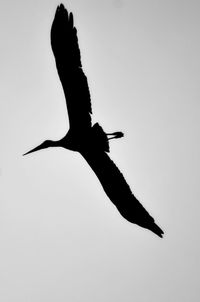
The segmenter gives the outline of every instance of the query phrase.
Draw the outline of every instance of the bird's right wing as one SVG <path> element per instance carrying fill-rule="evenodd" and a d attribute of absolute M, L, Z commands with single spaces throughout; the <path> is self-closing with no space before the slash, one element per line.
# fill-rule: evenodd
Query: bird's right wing
<path fill-rule="evenodd" d="M 145 209 L 142 205 L 132 193 L 131 190 L 124 177 L 112 160 L 109 157 L 107 153 L 101 151 L 95 150 L 90 150 L 81 153 L 95 173 L 103 187 L 103 188 L 107 195 L 119 211 L 124 218 L 133 223 L 137 224 L 142 227 L 146 228 L 152 231 L 160 237 L 162 237 L 163 231 L 155 224 L 154 220 Z"/>
<path fill-rule="evenodd" d="M 79 46 L 78 44 L 77 31 L 73 23 L 73 16 L 71 12 L 70 15 L 62 4 L 57 7 L 51 30 L 51 44 L 53 52 L 55 57 L 57 69 L 63 88 L 66 100 L 69 118 L 70 128 L 74 131 L 90 127 L 91 125 L 91 118 L 90 114 L 92 113 L 90 96 L 87 79 L 82 69 L 82 67 Z"/>

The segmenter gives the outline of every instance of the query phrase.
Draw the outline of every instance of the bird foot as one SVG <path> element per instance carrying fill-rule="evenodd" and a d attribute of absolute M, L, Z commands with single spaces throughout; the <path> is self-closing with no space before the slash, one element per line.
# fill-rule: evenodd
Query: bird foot
<path fill-rule="evenodd" d="M 120 138 L 124 136 L 125 135 L 121 132 L 114 132 L 112 133 L 106 133 L 106 134 L 108 138 L 108 140 L 115 139 L 116 138 Z M 110 136 L 112 137 L 109 137 Z"/>

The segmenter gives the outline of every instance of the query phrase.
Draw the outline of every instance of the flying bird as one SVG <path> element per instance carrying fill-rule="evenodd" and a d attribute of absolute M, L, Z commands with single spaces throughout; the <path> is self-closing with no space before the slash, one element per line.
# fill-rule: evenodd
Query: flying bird
<path fill-rule="evenodd" d="M 66 135 L 61 139 L 57 141 L 47 140 L 35 148 L 24 154 L 25 155 L 43 149 L 50 147 L 61 147 L 78 152 L 83 156 L 98 178 L 106 194 L 124 218 L 130 222 L 152 231 L 160 237 L 164 234 L 160 227 L 154 221 L 154 220 L 133 194 L 123 175 L 108 155 L 109 151 L 109 140 L 123 137 L 123 133 L 119 131 L 111 133 L 105 133 L 101 126 L 96 122 L 93 126 L 91 119 L 92 111 L 90 94 L 87 79 L 82 68 L 80 52 L 79 48 L 76 28 L 74 26 L 73 15 L 66 10 L 62 3 L 57 8 L 51 29 L 51 44 L 59 76 L 65 95 L 70 127 Z"/>

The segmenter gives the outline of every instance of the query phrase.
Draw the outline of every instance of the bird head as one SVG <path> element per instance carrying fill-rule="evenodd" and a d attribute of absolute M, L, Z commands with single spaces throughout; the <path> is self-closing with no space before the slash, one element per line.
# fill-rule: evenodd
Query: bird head
<path fill-rule="evenodd" d="M 33 152 L 48 148 L 48 147 L 52 147 L 54 146 L 53 141 L 49 140 L 44 141 L 43 143 L 27 152 L 24 154 L 22 155 L 26 155 Z"/>

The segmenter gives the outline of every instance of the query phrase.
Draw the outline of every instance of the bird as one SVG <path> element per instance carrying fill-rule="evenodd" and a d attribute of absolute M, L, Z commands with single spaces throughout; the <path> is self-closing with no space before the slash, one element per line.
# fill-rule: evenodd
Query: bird
<path fill-rule="evenodd" d="M 90 93 L 86 76 L 83 70 L 76 27 L 74 25 L 74 20 L 72 12 L 69 13 L 62 3 L 57 7 L 51 28 L 51 45 L 54 56 L 58 74 L 63 88 L 69 119 L 69 129 L 66 135 L 58 141 L 46 140 L 38 146 L 27 152 L 23 155 L 51 147 L 62 147 L 74 151 L 79 152 L 93 170 L 100 182 L 106 194 L 110 200 L 116 207 L 119 212 L 126 220 L 143 228 L 146 228 L 162 238 L 164 233 L 162 229 L 155 223 L 154 219 L 147 211 L 132 192 L 123 175 L 115 164 L 111 159 L 108 154 L 110 152 L 109 141 L 115 139 L 125 136 L 121 131 L 110 133 L 105 133 L 103 129 L 98 123 L 92 124 L 92 110 Z"/>

